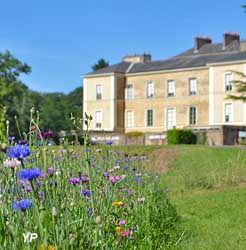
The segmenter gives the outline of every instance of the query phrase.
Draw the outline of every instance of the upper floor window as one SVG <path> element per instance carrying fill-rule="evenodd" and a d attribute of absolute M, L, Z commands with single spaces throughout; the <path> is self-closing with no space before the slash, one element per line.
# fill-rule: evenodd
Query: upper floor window
<path fill-rule="evenodd" d="M 174 96 L 175 92 L 175 82 L 172 80 L 168 80 L 167 85 L 167 93 L 168 97 Z"/>
<path fill-rule="evenodd" d="M 147 98 L 153 98 L 154 94 L 154 85 L 152 81 L 148 81 L 147 84 Z"/>
<path fill-rule="evenodd" d="M 232 83 L 233 77 L 232 73 L 226 73 L 225 76 L 225 90 L 227 91 L 231 91 L 232 89 Z"/>
<path fill-rule="evenodd" d="M 102 128 L 102 111 L 96 111 L 95 114 L 95 127 L 99 129 Z"/>
<path fill-rule="evenodd" d="M 189 95 L 196 95 L 197 93 L 197 79 L 196 78 L 192 78 L 190 79 L 189 80 Z"/>
<path fill-rule="evenodd" d="M 133 98 L 133 85 L 131 84 L 127 84 L 126 89 L 126 99 L 128 100 L 132 100 Z"/>
<path fill-rule="evenodd" d="M 126 123 L 126 127 L 129 128 L 133 127 L 134 125 L 134 114 L 132 110 L 127 110 L 126 113 L 125 121 Z"/>
<path fill-rule="evenodd" d="M 168 108 L 167 111 L 167 128 L 168 130 L 173 129 L 176 127 L 176 108 Z"/>
<path fill-rule="evenodd" d="M 102 86 L 103 85 L 99 84 L 97 85 L 96 86 L 96 100 L 101 100 L 102 98 Z"/>
<path fill-rule="evenodd" d="M 190 108 L 189 106 L 189 125 L 195 125 L 197 122 L 197 108 L 195 106 L 191 106 Z"/>
<path fill-rule="evenodd" d="M 148 127 L 149 127 L 153 126 L 153 110 L 149 109 L 148 111 L 147 109 L 147 118 L 146 123 Z"/>
<path fill-rule="evenodd" d="M 224 109 L 224 113 L 225 117 L 224 115 L 225 121 L 226 122 L 231 122 L 232 120 L 232 103 L 226 103 Z"/>

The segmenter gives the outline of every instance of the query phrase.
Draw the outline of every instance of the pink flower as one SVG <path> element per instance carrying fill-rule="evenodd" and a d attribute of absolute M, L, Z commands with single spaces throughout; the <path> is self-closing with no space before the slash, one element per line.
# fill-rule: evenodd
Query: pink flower
<path fill-rule="evenodd" d="M 123 225 L 127 222 L 124 220 L 120 220 L 119 223 L 119 225 Z"/>
<path fill-rule="evenodd" d="M 19 167 L 21 164 L 21 162 L 15 158 L 11 159 L 9 159 L 5 160 L 3 164 L 4 164 L 5 167 L 12 168 Z"/>
<path fill-rule="evenodd" d="M 126 237 L 130 235 L 131 233 L 131 231 L 129 230 L 125 231 L 122 231 L 121 234 L 123 237 Z"/>
<path fill-rule="evenodd" d="M 139 198 L 138 197 L 138 201 L 141 203 L 143 203 L 145 200 L 145 198 L 143 197 Z"/>

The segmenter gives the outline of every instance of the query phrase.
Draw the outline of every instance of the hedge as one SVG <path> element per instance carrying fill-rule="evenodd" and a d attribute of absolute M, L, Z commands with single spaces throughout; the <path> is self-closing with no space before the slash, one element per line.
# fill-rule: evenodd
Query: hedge
<path fill-rule="evenodd" d="M 172 130 L 168 130 L 167 133 L 167 138 L 168 144 L 193 144 L 194 142 L 194 135 L 192 131 L 187 129 L 176 129 Z"/>

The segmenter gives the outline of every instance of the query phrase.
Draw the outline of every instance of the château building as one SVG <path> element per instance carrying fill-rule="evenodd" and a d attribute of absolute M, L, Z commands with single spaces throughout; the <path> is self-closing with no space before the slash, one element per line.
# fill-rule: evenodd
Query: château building
<path fill-rule="evenodd" d="M 207 134 L 207 143 L 212 144 L 235 144 L 244 134 L 246 122 L 246 104 L 241 101 L 233 101 L 226 98 L 229 94 L 235 94 L 235 87 L 233 81 L 237 76 L 234 71 L 246 72 L 246 41 L 240 40 L 240 36 L 236 33 L 225 33 L 221 43 L 213 43 L 209 37 L 195 37 L 193 48 L 166 60 L 152 61 L 150 54 L 124 56 L 121 62 L 102 69 L 97 70 L 83 76 L 84 95 L 83 100 L 84 112 L 92 115 L 93 119 L 90 129 L 93 133 L 93 140 L 103 139 L 106 133 L 108 138 L 114 135 L 115 141 L 120 140 L 120 136 L 130 132 L 142 132 L 147 135 L 145 142 L 151 144 L 151 140 L 164 142 L 166 131 L 175 128 L 188 128 L 196 132 L 201 131 Z"/>

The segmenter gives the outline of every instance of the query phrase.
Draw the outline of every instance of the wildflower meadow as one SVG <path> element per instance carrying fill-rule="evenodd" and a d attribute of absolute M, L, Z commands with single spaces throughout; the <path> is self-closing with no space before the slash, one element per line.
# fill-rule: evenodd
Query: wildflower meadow
<path fill-rule="evenodd" d="M 102 145 L 90 146 L 88 127 L 91 118 L 87 116 L 87 120 L 83 121 L 87 128 L 84 132 L 84 146 L 70 146 L 65 143 L 59 146 L 52 147 L 48 146 L 48 139 L 52 137 L 52 131 L 42 131 L 32 117 L 26 137 L 16 141 L 8 135 L 9 141 L 1 145 L 0 169 L 0 249 L 19 250 L 70 249 L 173 249 L 178 243 L 180 235 L 178 228 L 179 218 L 174 206 L 170 203 L 163 184 L 157 173 L 145 170 L 148 163 L 146 155 L 132 155 L 113 146 L 111 142 Z"/>

